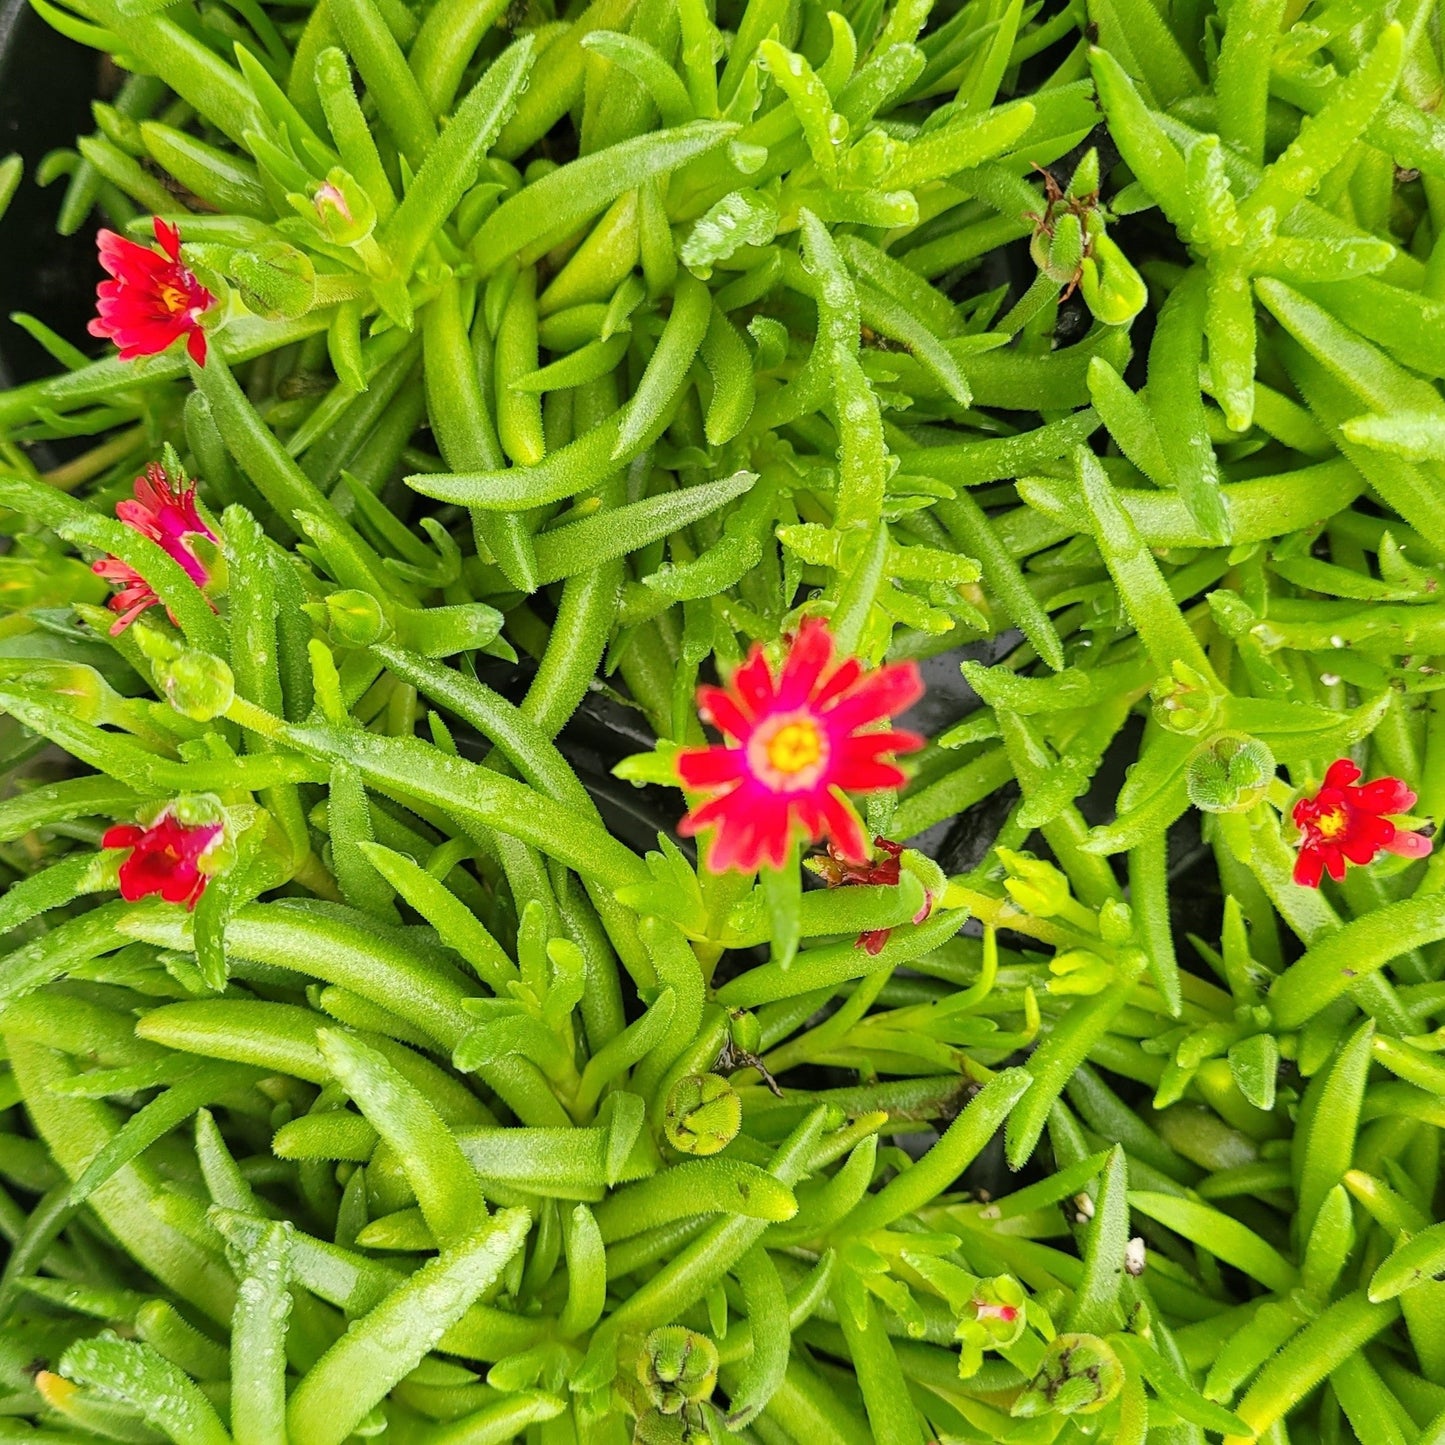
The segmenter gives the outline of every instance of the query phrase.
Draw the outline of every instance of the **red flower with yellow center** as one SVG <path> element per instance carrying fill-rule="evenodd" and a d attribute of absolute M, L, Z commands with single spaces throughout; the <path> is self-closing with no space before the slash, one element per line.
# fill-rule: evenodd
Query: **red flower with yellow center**
<path fill-rule="evenodd" d="M 1416 794 L 1397 778 L 1387 777 L 1356 786 L 1361 770 L 1347 758 L 1331 763 L 1318 794 L 1297 801 L 1292 816 L 1302 835 L 1293 877 L 1297 885 L 1318 887 L 1325 872 L 1336 881 L 1343 879 L 1348 862 L 1366 866 L 1383 851 L 1413 859 L 1431 853 L 1431 839 L 1420 833 L 1398 827 L 1389 816 L 1407 814 L 1416 801 Z"/>
<path fill-rule="evenodd" d="M 208 582 L 208 571 L 192 549 L 189 539 L 195 535 L 218 540 L 199 514 L 196 504 L 196 486 L 183 478 L 173 480 L 159 463 L 151 463 L 134 484 L 134 498 L 118 503 L 115 510 L 119 520 L 157 544 L 180 565 L 199 587 Z M 118 558 L 108 557 L 94 563 L 91 570 L 119 589 L 107 605 L 120 614 L 110 630 L 113 636 L 122 632 L 143 612 L 160 601 L 148 582 L 131 566 Z"/>
<path fill-rule="evenodd" d="M 121 863 L 118 878 L 121 895 L 129 903 L 157 893 L 167 902 L 182 903 L 193 910 L 210 879 L 203 864 L 224 838 L 224 825 L 219 821 L 189 824 L 182 823 L 170 806 L 149 825 L 123 824 L 110 828 L 101 838 L 103 848 L 131 848 L 130 856 Z"/>
<path fill-rule="evenodd" d="M 842 861 L 866 863 L 870 856 L 863 827 L 844 794 L 899 787 L 905 774 L 884 756 L 922 747 L 923 738 L 906 731 L 864 731 L 868 726 L 908 708 L 924 691 L 914 663 L 894 664 L 867 673 L 853 657 L 834 665 L 834 642 L 824 622 L 810 618 L 800 626 L 776 678 L 761 646 L 756 644 L 727 687 L 699 687 L 699 713 L 733 743 L 680 750 L 676 761 L 683 787 L 713 795 L 684 819 L 679 829 L 685 836 L 712 829 L 706 864 L 714 872 L 783 866 L 797 835 L 816 843 L 826 838 Z"/>
<path fill-rule="evenodd" d="M 164 352 L 177 338 L 186 337 L 188 354 L 197 365 L 205 365 L 208 341 L 200 319 L 217 302 L 215 297 L 181 261 L 179 229 L 155 217 L 152 226 L 161 251 L 139 244 L 106 229 L 99 231 L 97 242 L 100 262 L 112 279 L 100 283 L 97 292 L 97 316 L 87 327 L 92 335 L 115 340 L 122 360 Z"/>

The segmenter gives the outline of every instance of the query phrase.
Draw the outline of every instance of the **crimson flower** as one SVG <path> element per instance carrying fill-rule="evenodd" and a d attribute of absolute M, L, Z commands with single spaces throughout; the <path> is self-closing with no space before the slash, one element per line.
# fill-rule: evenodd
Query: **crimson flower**
<path fill-rule="evenodd" d="M 205 567 L 194 553 L 188 539 L 199 534 L 213 541 L 218 540 L 197 512 L 195 486 L 183 477 L 172 479 L 161 464 L 152 462 L 134 484 L 134 498 L 118 503 L 115 510 L 120 521 L 154 542 L 178 562 L 197 586 L 203 586 L 209 578 Z M 113 636 L 122 632 L 143 612 L 160 601 L 148 582 L 126 562 L 112 556 L 94 563 L 91 570 L 119 589 L 107 605 L 120 615 L 110 629 Z"/>
<path fill-rule="evenodd" d="M 1370 864 L 1382 850 L 1409 858 L 1421 858 L 1431 853 L 1431 839 L 1420 833 L 1399 828 L 1388 816 L 1408 813 L 1417 797 L 1399 778 L 1385 777 L 1360 786 L 1355 783 L 1362 771 L 1349 759 L 1340 759 L 1331 764 L 1316 796 L 1303 798 L 1294 806 L 1292 818 L 1303 834 L 1293 876 L 1295 883 L 1318 888 L 1324 871 L 1337 882 L 1344 877 L 1347 861 L 1361 865 Z"/>
<path fill-rule="evenodd" d="M 210 878 L 201 865 L 222 840 L 224 827 L 221 821 L 183 824 L 172 807 L 168 807 L 148 826 L 123 824 L 112 827 L 101 838 L 103 848 L 131 848 L 131 854 L 119 867 L 119 887 L 123 899 L 133 903 L 151 894 L 159 894 L 166 902 L 181 903 L 193 910 Z"/>
<path fill-rule="evenodd" d="M 901 786 L 905 774 L 882 755 L 921 748 L 924 739 L 907 731 L 863 731 L 871 724 L 906 709 L 924 690 L 914 663 L 891 664 L 867 673 L 851 656 L 834 665 L 834 641 L 822 620 L 808 619 L 799 627 L 776 679 L 760 644 L 755 645 L 726 688 L 705 686 L 698 688 L 699 713 L 733 743 L 681 750 L 676 757 L 682 786 L 712 795 L 683 819 L 679 831 L 688 836 L 713 829 L 706 864 L 713 872 L 783 866 L 798 831 L 814 843 L 828 837 L 841 860 L 862 864 L 870 859 L 863 827 L 843 793 L 873 791 Z"/>
<path fill-rule="evenodd" d="M 115 340 L 122 360 L 163 352 L 176 340 L 185 335 L 189 356 L 200 366 L 206 361 L 207 339 L 200 318 L 215 304 L 216 298 L 180 260 L 180 230 L 156 217 L 152 222 L 160 250 L 138 244 L 107 229 L 100 230 L 97 240 L 100 263 L 113 279 L 101 282 L 97 291 L 97 317 L 89 323 L 90 334 Z"/>
<path fill-rule="evenodd" d="M 903 845 L 880 836 L 874 839 L 875 856 L 862 864 L 852 862 L 838 852 L 835 844 L 830 841 L 826 854 L 808 860 L 808 864 L 824 881 L 828 888 L 853 885 L 898 886 L 900 882 Z M 891 928 L 862 931 L 854 944 L 874 956 L 880 953 L 891 935 Z M 912 921 L 917 924 L 926 920 L 932 908 L 932 896 L 926 891 L 923 905 Z"/>

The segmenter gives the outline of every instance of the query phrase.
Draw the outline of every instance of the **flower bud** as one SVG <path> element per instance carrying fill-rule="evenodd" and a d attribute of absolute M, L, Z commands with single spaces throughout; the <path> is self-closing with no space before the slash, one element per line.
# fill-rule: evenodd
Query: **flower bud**
<path fill-rule="evenodd" d="M 676 1082 L 669 1094 L 665 1105 L 664 1132 L 667 1140 L 678 1152 L 702 1156 L 716 1154 L 735 1138 L 741 1126 L 742 1102 L 727 1080 L 717 1074 L 689 1074 Z"/>
<path fill-rule="evenodd" d="M 1264 796 L 1275 776 L 1276 761 L 1269 747 L 1262 740 L 1238 733 L 1218 734 L 1195 754 L 1188 766 L 1186 783 L 1189 800 L 1201 810 L 1216 813 L 1243 812 Z"/>
<path fill-rule="evenodd" d="M 1079 287 L 1092 314 L 1105 325 L 1117 326 L 1128 325 L 1142 310 L 1148 299 L 1145 283 L 1126 256 L 1108 236 L 1101 233 L 1092 240 L 1090 255 L 1082 261 L 1079 277 Z"/>
<path fill-rule="evenodd" d="M 376 599 L 368 593 L 356 588 L 329 595 L 326 599 L 327 618 L 332 631 L 340 641 L 353 646 L 366 646 L 383 640 L 391 634 L 392 629 Z"/>
<path fill-rule="evenodd" d="M 310 196 L 309 204 L 303 201 L 297 208 L 308 219 L 315 221 L 325 237 L 335 245 L 351 247 L 371 236 L 377 221 L 375 208 L 367 192 L 342 168 L 332 168 L 325 181 Z"/>
<path fill-rule="evenodd" d="M 1218 709 L 1219 696 L 1206 677 L 1177 659 L 1172 666 L 1170 675 L 1159 680 L 1151 690 L 1154 720 L 1162 727 L 1174 732 L 1188 735 L 1200 732 L 1209 725 Z"/>
<path fill-rule="evenodd" d="M 1100 936 L 1107 943 L 1114 945 L 1124 944 L 1130 939 L 1133 933 L 1132 909 L 1121 900 L 1111 899 L 1101 905 L 1098 915 Z"/>
<path fill-rule="evenodd" d="M 666 1415 L 679 1415 L 686 1406 L 699 1404 L 710 1397 L 716 1385 L 720 1356 L 714 1342 L 706 1336 L 679 1325 L 670 1325 L 653 1330 L 647 1337 L 638 1365 L 639 1377 L 656 1409 Z"/>
<path fill-rule="evenodd" d="M 295 318 L 306 314 L 314 304 L 316 295 L 316 278 L 312 260 L 297 247 L 278 241 L 235 252 L 230 261 L 229 274 L 235 282 L 248 309 L 268 319 Z"/>
<path fill-rule="evenodd" d="M 1091 147 L 1079 161 L 1072 175 L 1066 194 L 1068 199 L 1089 203 L 1095 201 L 1100 185 L 1100 163 L 1097 149 Z"/>
<path fill-rule="evenodd" d="M 1012 850 L 1001 848 L 997 852 L 1009 873 L 1004 882 L 1004 887 L 1015 904 L 1033 917 L 1042 918 L 1054 916 L 1067 906 L 1070 900 L 1069 884 L 1064 874 L 1052 864 Z"/>
<path fill-rule="evenodd" d="M 208 722 L 224 714 L 235 698 L 234 678 L 228 663 L 215 655 L 195 649 L 185 649 L 173 658 L 153 662 L 153 673 L 156 683 L 176 711 L 196 722 Z"/>
<path fill-rule="evenodd" d="M 1049 971 L 1053 977 L 1047 986 L 1052 995 L 1092 995 L 1102 992 L 1113 979 L 1113 967 L 1100 955 L 1084 949 L 1074 949 L 1056 955 L 1049 965 Z"/>
<path fill-rule="evenodd" d="M 1070 285 L 1077 279 L 1084 256 L 1084 239 L 1082 222 L 1078 214 L 1066 210 L 1054 220 L 1051 231 L 1037 231 L 1031 245 L 1032 256 L 1043 273 L 1061 286 Z"/>
<path fill-rule="evenodd" d="M 760 1024 L 755 1014 L 744 1010 L 736 1010 L 731 1013 L 729 1023 L 730 1040 L 734 1050 L 742 1054 L 756 1055 L 761 1047 L 762 1041 Z"/>
<path fill-rule="evenodd" d="M 1123 1368 L 1115 1352 L 1102 1338 L 1089 1334 L 1066 1333 L 1058 1336 L 1049 1346 L 1033 1380 L 1015 1401 L 1011 1413 L 1016 1417 L 1033 1417 L 1053 1413 L 1066 1416 L 1092 1414 L 1104 1409 L 1119 1393 L 1124 1379 Z"/>
<path fill-rule="evenodd" d="M 977 1373 L 983 1362 L 984 1351 L 995 1349 L 1006 1349 L 1017 1342 L 1026 1328 L 1026 1294 L 1016 1279 L 1005 1275 L 979 1281 L 961 1312 L 955 1335 L 960 1344 L 959 1375 L 966 1379 Z"/>

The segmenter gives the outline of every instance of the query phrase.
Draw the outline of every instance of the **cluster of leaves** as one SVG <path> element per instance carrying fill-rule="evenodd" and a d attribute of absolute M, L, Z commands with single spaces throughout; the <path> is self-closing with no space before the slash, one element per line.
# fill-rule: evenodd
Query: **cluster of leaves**
<path fill-rule="evenodd" d="M 115 58 L 125 79 L 90 135 L 40 169 L 67 178 L 61 229 L 102 219 L 144 241 L 162 215 L 213 296 L 208 359 L 91 360 L 33 316 L 18 318 L 62 369 L 0 395 L 0 765 L 0 1033 L 1 1439 L 207 1442 L 760 1442 L 1398 1441 L 1445 1438 L 1445 1329 L 1439 1131 L 1445 1124 L 1445 863 L 1391 859 L 1319 891 L 1292 882 L 1291 803 L 1341 754 L 1410 783 L 1423 817 L 1445 817 L 1444 604 L 1434 596 L 1445 564 L 1445 130 L 1438 11 L 1432 0 L 1041 0 L 747 0 L 493 1 L 322 0 L 314 6 L 32 0 L 56 29 Z M 703 741 L 694 687 L 795 626 L 805 608 L 864 660 L 929 659 L 989 638 L 994 662 L 963 664 L 979 706 L 932 742 L 905 791 L 869 800 L 872 830 L 915 842 L 888 880 L 828 889 L 707 872 L 665 834 L 645 856 L 623 842 L 573 765 L 566 724 L 592 694 L 634 710 L 660 745 L 619 769 L 634 782 L 672 782 L 674 748 Z M 119 901 L 107 825 L 165 808 L 226 824 L 196 909 Z M 165 446 L 200 484 L 204 584 L 111 513 Z M 131 566 L 163 603 L 117 634 L 92 559 Z M 1184 956 L 1179 893 L 1223 896 Z M 43 472 L 38 443 L 74 448 Z"/>

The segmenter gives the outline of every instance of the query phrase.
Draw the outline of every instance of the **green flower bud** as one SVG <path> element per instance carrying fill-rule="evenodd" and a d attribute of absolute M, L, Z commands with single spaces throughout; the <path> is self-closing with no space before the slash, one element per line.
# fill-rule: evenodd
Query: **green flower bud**
<path fill-rule="evenodd" d="M 1020 1283 L 1009 1275 L 979 1280 L 963 1310 L 956 1329 L 956 1337 L 960 1343 L 959 1373 L 961 1378 L 970 1378 L 982 1366 L 984 1352 L 993 1349 L 1005 1349 L 1016 1343 L 1026 1328 L 1026 1295 Z"/>
<path fill-rule="evenodd" d="M 1242 812 L 1264 796 L 1275 776 L 1276 761 L 1269 747 L 1262 740 L 1238 733 L 1224 733 L 1212 738 L 1190 761 L 1186 777 L 1188 795 L 1192 804 L 1204 811 L 1216 813 Z"/>
<path fill-rule="evenodd" d="M 376 599 L 368 593 L 354 588 L 329 595 L 326 599 L 327 619 L 332 630 L 340 641 L 353 646 L 366 646 L 383 640 L 391 634 L 392 628 Z"/>
<path fill-rule="evenodd" d="M 1162 727 L 1174 732 L 1188 735 L 1198 733 L 1208 726 L 1218 710 L 1219 696 L 1209 680 L 1183 662 L 1175 660 L 1169 676 L 1159 680 L 1151 690 L 1154 720 Z"/>
<path fill-rule="evenodd" d="M 1100 165 L 1097 149 L 1091 147 L 1079 161 L 1071 178 L 1066 194 L 1067 199 L 1088 203 L 1093 201 L 1097 196 L 1100 184 Z"/>
<path fill-rule="evenodd" d="M 729 1023 L 730 1040 L 734 1050 L 742 1054 L 756 1055 L 762 1044 L 760 1024 L 755 1014 L 744 1010 L 736 1010 L 731 1013 Z"/>
<path fill-rule="evenodd" d="M 1092 995 L 1102 992 L 1113 979 L 1113 968 L 1103 957 L 1088 950 L 1074 949 L 1056 955 L 1049 965 L 1052 978 L 1048 985 L 1049 993 L 1056 995 Z"/>
<path fill-rule="evenodd" d="M 375 208 L 367 192 L 342 168 L 333 168 L 328 174 L 326 181 L 317 187 L 309 198 L 291 197 L 292 203 L 303 216 L 314 221 L 328 240 L 339 246 L 354 246 L 372 236 L 377 220 Z"/>
<path fill-rule="evenodd" d="M 665 1415 L 678 1415 L 689 1405 L 699 1404 L 710 1397 L 716 1384 L 720 1356 L 714 1342 L 706 1336 L 679 1325 L 657 1328 L 648 1335 L 637 1367 L 640 1379 L 656 1409 Z"/>
<path fill-rule="evenodd" d="M 1108 236 L 1101 233 L 1091 241 L 1091 254 L 1082 261 L 1079 276 L 1079 287 L 1092 314 L 1102 323 L 1113 326 L 1127 325 L 1141 312 L 1148 298 L 1146 285 L 1126 256 Z"/>
<path fill-rule="evenodd" d="M 294 318 L 307 314 L 316 300 L 316 277 L 312 261 L 303 251 L 284 242 L 269 242 L 252 249 L 236 251 L 230 259 L 229 275 L 235 282 L 248 309 L 267 318 Z"/>
<path fill-rule="evenodd" d="M 700 1156 L 716 1154 L 735 1138 L 741 1126 L 742 1102 L 727 1080 L 717 1074 L 689 1074 L 676 1082 L 669 1094 L 665 1105 L 664 1130 L 667 1141 L 680 1152 Z"/>
<path fill-rule="evenodd" d="M 1071 285 L 1076 281 L 1084 256 L 1083 226 L 1079 216 L 1071 211 L 1066 211 L 1053 221 L 1051 232 L 1037 233 L 1031 246 L 1032 254 L 1041 271 L 1052 280 L 1063 286 Z"/>
<path fill-rule="evenodd" d="M 1016 1417 L 1033 1417 L 1053 1413 L 1067 1416 L 1093 1414 L 1103 1409 L 1118 1395 L 1124 1380 L 1123 1368 L 1115 1352 L 1102 1338 L 1088 1334 L 1066 1333 L 1058 1336 L 1049 1346 L 1033 1380 L 1015 1401 L 1011 1413 Z"/>
<path fill-rule="evenodd" d="M 220 657 L 195 649 L 184 649 L 172 658 L 154 661 L 153 674 L 158 686 L 176 711 L 197 722 L 208 722 L 225 713 L 235 697 L 234 677 L 228 664 Z"/>
<path fill-rule="evenodd" d="M 1133 932 L 1132 912 L 1129 905 L 1119 900 L 1109 899 L 1100 907 L 1098 916 L 1100 936 L 1107 944 L 1118 945 L 1128 942 Z"/>
<path fill-rule="evenodd" d="M 1051 917 L 1060 912 L 1071 901 L 1068 881 L 1064 874 L 1052 864 L 1009 849 L 999 848 L 998 854 L 1009 874 L 1004 881 L 1005 890 L 1020 909 L 1037 918 Z"/>

